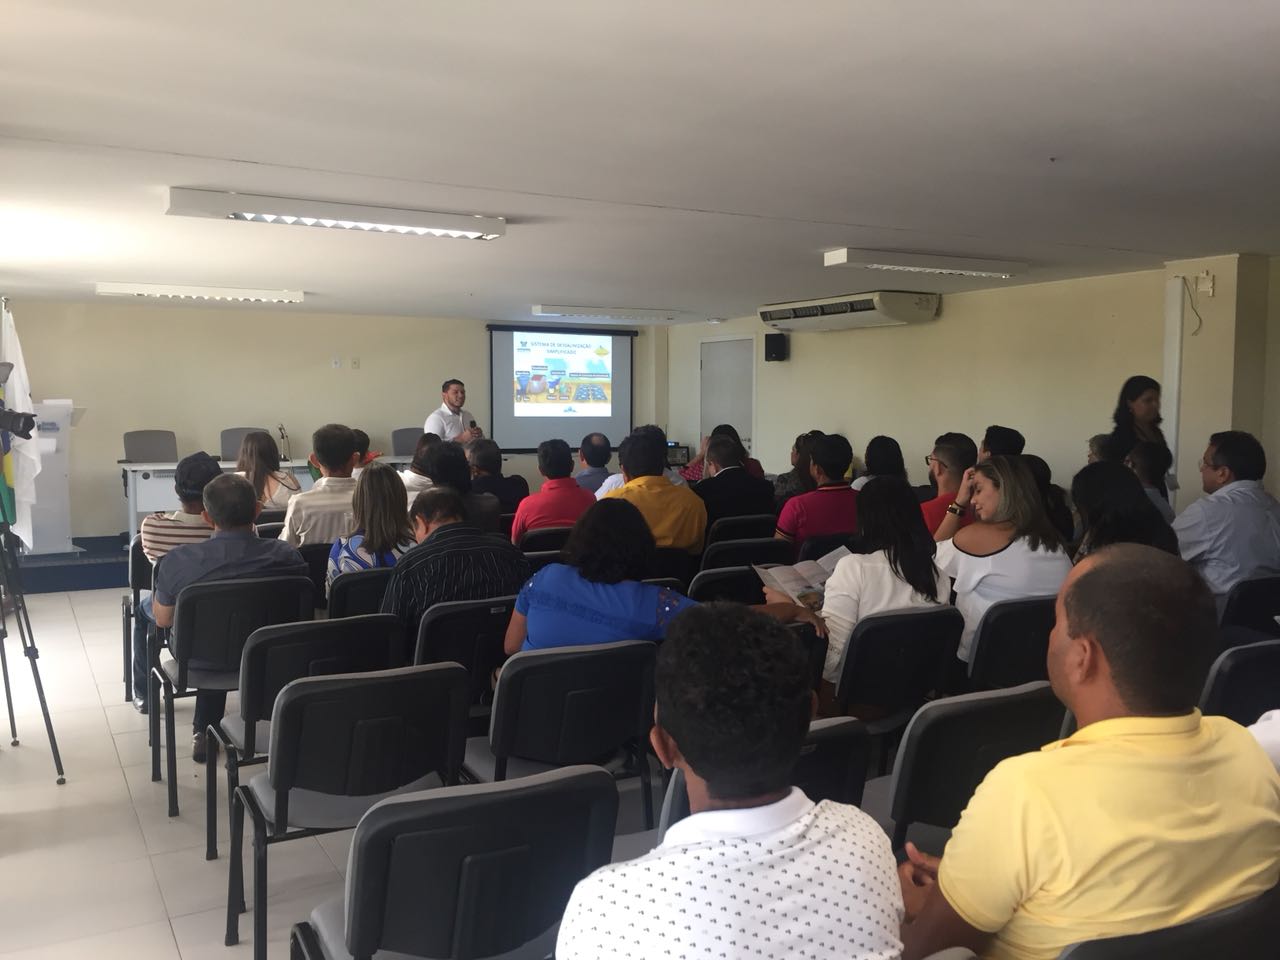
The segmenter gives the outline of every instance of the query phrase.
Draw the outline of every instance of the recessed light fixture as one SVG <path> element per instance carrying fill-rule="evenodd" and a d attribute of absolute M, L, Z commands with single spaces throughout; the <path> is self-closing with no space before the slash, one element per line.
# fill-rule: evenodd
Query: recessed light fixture
<path fill-rule="evenodd" d="M 713 325 L 719 325 L 725 323 L 727 319 L 720 317 L 709 317 L 706 322 Z"/>
<path fill-rule="evenodd" d="M 674 320 L 683 311 L 645 308 L 622 308 L 544 304 L 535 304 L 532 308 L 532 315 L 539 317 L 573 318 L 614 320 L 629 322 L 662 322 Z"/>
<path fill-rule="evenodd" d="M 478 240 L 491 240 L 505 235 L 506 222 L 504 218 L 438 213 L 426 211 L 186 188 L 171 187 L 168 215 L 221 219 L 327 228 L 352 231 Z"/>
<path fill-rule="evenodd" d="M 840 248 L 824 252 L 824 266 L 845 266 L 875 270 L 995 279 L 1008 279 L 1025 270 L 1028 264 L 1020 262 L 980 259 L 847 248 Z"/>
<path fill-rule="evenodd" d="M 304 299 L 304 291 L 278 290 L 139 283 L 97 282 L 96 291 L 97 295 L 225 301 L 276 303 L 301 303 Z"/>

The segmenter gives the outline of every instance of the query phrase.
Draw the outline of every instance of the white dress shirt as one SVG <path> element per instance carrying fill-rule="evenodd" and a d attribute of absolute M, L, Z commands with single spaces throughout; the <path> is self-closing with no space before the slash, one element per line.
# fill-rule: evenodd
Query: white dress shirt
<path fill-rule="evenodd" d="M 469 411 L 461 408 L 456 415 L 450 411 L 447 404 L 442 403 L 441 407 L 428 415 L 424 425 L 424 433 L 433 433 L 448 441 L 457 439 L 463 432 L 469 429 L 475 418 Z"/>
<path fill-rule="evenodd" d="M 1242 579 L 1280 573 L 1280 504 L 1264 490 L 1260 481 L 1238 480 L 1227 484 L 1210 494 L 1190 504 L 1174 521 L 1172 526 L 1177 536 L 1181 555 L 1197 570 L 1220 601 Z"/>
<path fill-rule="evenodd" d="M 607 477 L 596 491 L 595 495 L 597 500 L 603 499 L 606 494 L 625 485 L 625 480 L 621 471 Z M 688 485 L 686 481 L 676 468 L 668 467 L 665 472 L 666 477 L 670 480 L 673 485 Z"/>
<path fill-rule="evenodd" d="M 1248 729 L 1266 752 L 1274 765 L 1280 770 L 1280 710 L 1270 710 L 1265 713 L 1252 725 Z"/>
<path fill-rule="evenodd" d="M 320 477 L 310 490 L 295 494 L 289 501 L 282 530 L 278 538 L 294 546 L 313 543 L 333 543 L 340 537 L 352 534 L 354 530 L 352 502 L 357 481 L 349 477 Z"/>
<path fill-rule="evenodd" d="M 399 470 L 399 475 L 406 488 L 408 508 L 411 508 L 414 501 L 419 493 L 434 486 L 433 482 L 430 478 L 416 473 L 409 469 Z"/>
<path fill-rule="evenodd" d="M 698 812 L 671 826 L 659 847 L 636 860 L 605 866 L 578 883 L 560 925 L 555 954 L 559 960 L 605 960 L 609 958 L 749 957 L 764 960 L 803 957 L 840 958 L 844 960 L 890 960 L 901 955 L 899 930 L 905 908 L 888 837 L 875 821 L 856 807 L 825 801 L 815 805 L 800 789 L 794 787 L 786 798 L 762 807 Z"/>

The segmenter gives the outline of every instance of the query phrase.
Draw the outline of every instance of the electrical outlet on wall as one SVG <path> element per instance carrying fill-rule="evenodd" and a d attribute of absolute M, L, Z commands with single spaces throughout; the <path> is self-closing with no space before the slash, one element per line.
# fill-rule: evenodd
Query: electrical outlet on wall
<path fill-rule="evenodd" d="M 360 357 L 352 357 L 350 361 L 350 370 L 360 370 Z"/>
<path fill-rule="evenodd" d="M 1214 296 L 1215 276 L 1207 270 L 1206 270 L 1196 276 L 1196 292 L 1211 298 Z"/>

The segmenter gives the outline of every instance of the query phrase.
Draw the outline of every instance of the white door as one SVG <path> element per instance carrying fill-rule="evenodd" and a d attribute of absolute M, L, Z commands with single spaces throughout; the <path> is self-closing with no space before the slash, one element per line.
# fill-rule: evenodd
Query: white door
<path fill-rule="evenodd" d="M 698 442 L 718 424 L 730 424 L 737 430 L 745 447 L 750 451 L 753 428 L 754 400 L 754 340 L 750 338 L 705 341 L 701 345 L 700 434 Z"/>

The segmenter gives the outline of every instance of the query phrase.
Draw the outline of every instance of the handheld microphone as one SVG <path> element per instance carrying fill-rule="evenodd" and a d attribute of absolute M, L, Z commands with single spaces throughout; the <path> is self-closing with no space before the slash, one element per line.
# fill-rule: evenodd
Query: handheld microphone
<path fill-rule="evenodd" d="M 469 421 L 469 425 L 470 429 L 475 429 L 476 427 L 476 421 L 473 419 Z"/>

